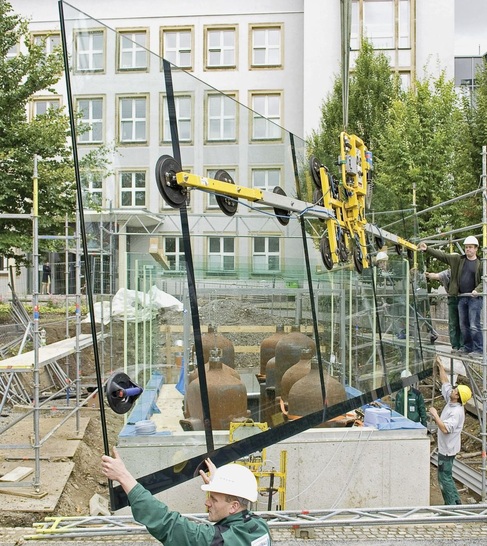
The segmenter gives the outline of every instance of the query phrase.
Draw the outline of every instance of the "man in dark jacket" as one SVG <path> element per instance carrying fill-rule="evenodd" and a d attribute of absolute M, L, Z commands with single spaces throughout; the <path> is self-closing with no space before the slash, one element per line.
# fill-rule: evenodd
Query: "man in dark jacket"
<path fill-rule="evenodd" d="M 482 295 L 482 267 L 481 262 L 477 257 L 477 251 L 480 244 L 475 236 L 469 236 L 464 240 L 465 255 L 454 253 L 449 254 L 439 250 L 428 248 L 426 244 L 422 242 L 418 245 L 418 250 L 423 251 L 449 265 L 451 270 L 449 294 L 453 296 L 459 296 L 458 306 L 460 325 L 464 344 L 462 351 L 480 359 L 483 355 L 483 336 L 481 327 Z"/>
<path fill-rule="evenodd" d="M 265 521 L 248 510 L 248 504 L 257 500 L 258 492 L 256 479 L 249 469 L 239 464 L 228 464 L 217 469 L 208 458 L 206 461 L 210 474 L 209 478 L 202 470 L 200 474 L 205 483 L 200 487 L 209 493 L 205 504 L 208 510 L 208 518 L 214 525 L 194 522 L 178 513 L 170 510 L 163 502 L 155 499 L 151 493 L 138 483 L 126 468 L 115 448 L 112 457 L 106 455 L 102 456 L 102 471 L 107 478 L 118 481 L 127 494 L 132 511 L 135 520 L 145 525 L 150 534 L 166 546 L 271 546 L 271 540 L 268 527 Z"/>

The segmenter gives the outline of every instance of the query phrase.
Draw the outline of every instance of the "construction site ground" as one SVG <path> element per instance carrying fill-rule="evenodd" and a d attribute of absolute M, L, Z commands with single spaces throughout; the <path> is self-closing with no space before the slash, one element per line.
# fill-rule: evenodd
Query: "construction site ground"
<path fill-rule="evenodd" d="M 0 545 L 18 545 L 27 542 L 35 542 L 40 545 L 56 542 L 74 544 L 117 544 L 122 540 L 120 536 L 73 538 L 54 537 L 45 539 L 27 540 L 28 536 L 35 534 L 35 524 L 50 516 L 90 516 L 90 499 L 96 493 L 108 499 L 108 485 L 100 470 L 100 458 L 104 450 L 100 411 L 91 405 L 80 412 L 80 428 L 77 434 L 75 415 L 54 433 L 41 450 L 41 484 L 40 493 L 44 496 L 20 495 L 18 489 L 3 493 L 0 481 Z M 425 524 L 405 523 L 391 519 L 391 523 L 376 525 L 336 525 L 319 526 L 305 530 L 292 527 L 272 530 L 273 543 L 281 545 L 304 543 L 309 546 L 339 544 L 386 545 L 417 544 L 454 545 L 487 544 L 487 521 L 466 522 L 452 521 L 446 516 L 443 521 Z M 33 467 L 34 462 L 32 450 L 0 448 L 0 477 L 19 467 Z M 13 446 L 32 444 L 33 417 L 30 415 L 0 436 L 0 444 Z M 467 415 L 465 429 L 473 438 L 463 440 L 463 449 L 468 455 L 468 462 L 479 469 L 481 462 L 479 436 L 479 423 L 475 416 Z M 109 445 L 115 445 L 125 419 L 108 408 L 105 412 Z M 43 409 L 40 418 L 41 437 L 47 432 L 55 428 L 63 414 L 52 404 L 49 409 Z M 438 486 L 435 467 L 431 466 L 430 505 L 442 505 L 443 501 Z M 0 417 L 0 430 L 26 408 L 13 409 L 6 407 Z M 479 503 L 480 498 L 468 490 L 461 488 L 460 492 L 463 504 Z M 139 544 L 156 544 L 148 535 L 131 535 L 130 541 Z M 434 403 L 439 409 L 444 405 L 441 397 L 437 396 Z M 425 386 L 424 397 L 431 396 L 431 387 Z M 432 450 L 436 441 L 435 436 L 431 436 Z M 32 473 L 23 478 L 27 481 L 32 480 Z"/>

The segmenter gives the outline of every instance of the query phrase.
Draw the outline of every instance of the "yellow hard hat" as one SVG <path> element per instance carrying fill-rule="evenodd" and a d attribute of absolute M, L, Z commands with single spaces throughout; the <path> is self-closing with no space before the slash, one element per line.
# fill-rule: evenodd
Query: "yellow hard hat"
<path fill-rule="evenodd" d="M 465 405 L 472 397 L 472 392 L 470 388 L 468 386 L 464 385 L 458 385 L 457 390 L 458 388 L 458 392 L 462 405 Z"/>

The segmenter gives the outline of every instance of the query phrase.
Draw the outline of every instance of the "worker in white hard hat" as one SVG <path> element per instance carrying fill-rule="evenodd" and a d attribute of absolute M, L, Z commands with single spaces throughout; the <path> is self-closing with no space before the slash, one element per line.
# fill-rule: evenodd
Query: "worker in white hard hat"
<path fill-rule="evenodd" d="M 233 463 L 218 468 L 207 458 L 205 462 L 210 475 L 200 471 L 204 483 L 200 488 L 209 493 L 205 504 L 208 510 L 208 518 L 211 523 L 205 524 L 195 522 L 177 512 L 171 511 L 166 504 L 156 498 L 136 480 L 127 469 L 115 448 L 112 456 L 102 455 L 102 471 L 108 479 L 119 482 L 128 497 L 134 519 L 146 526 L 149 533 L 166 546 L 271 546 L 271 538 L 266 521 L 249 511 L 249 504 L 256 501 L 258 497 L 257 481 L 252 472 L 245 466 Z"/>
<path fill-rule="evenodd" d="M 471 389 L 466 385 L 460 385 L 453 387 L 440 359 L 437 358 L 439 377 L 442 384 L 442 393 L 446 404 L 439 416 L 435 407 L 429 408 L 429 412 L 438 427 L 438 480 L 444 501 L 446 505 L 461 504 L 461 500 L 452 475 L 452 470 L 455 457 L 461 448 L 461 433 L 464 425 L 465 417 L 464 406 L 472 396 Z"/>
<path fill-rule="evenodd" d="M 451 253 L 451 254 L 438 250 L 430 248 L 422 241 L 418 246 L 418 250 L 425 252 L 450 266 L 451 272 L 449 295 L 458 297 L 458 309 L 460 325 L 464 345 L 459 352 L 472 358 L 483 359 L 483 336 L 481 326 L 481 317 L 483 301 L 482 292 L 482 265 L 477 256 L 480 241 L 474 236 L 468 236 L 464 241 L 465 254 Z"/>

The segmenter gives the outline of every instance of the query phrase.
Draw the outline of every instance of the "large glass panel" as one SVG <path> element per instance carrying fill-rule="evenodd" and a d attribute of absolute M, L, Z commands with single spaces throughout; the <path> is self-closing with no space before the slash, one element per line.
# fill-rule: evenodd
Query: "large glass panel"
<path fill-rule="evenodd" d="M 431 326 L 426 287 L 406 249 L 367 223 L 367 238 L 351 244 L 336 210 L 317 205 L 344 184 L 326 190 L 319 158 L 310 164 L 305 142 L 282 127 L 282 90 L 254 95 L 255 112 L 184 71 L 174 69 L 152 52 L 148 71 L 122 77 L 79 72 L 82 50 L 87 54 L 82 67 L 96 68 L 91 52 L 105 51 L 110 58 L 117 52 L 117 32 L 64 3 L 68 55 L 73 102 L 83 113 L 83 124 L 104 122 L 104 145 L 78 137 L 78 155 L 97 154 L 106 162 L 103 170 L 98 160 L 92 176 L 85 172 L 82 203 L 90 261 L 96 268 L 88 297 L 109 304 L 114 332 L 104 370 L 122 370 L 144 391 L 131 408 L 118 440 L 120 446 L 135 447 L 153 489 L 161 491 L 191 478 L 208 451 L 219 464 L 238 458 L 255 461 L 262 449 L 312 427 L 352 426 L 348 413 L 380 397 L 391 403 L 387 396 L 401 388 L 400 375 L 405 368 L 426 375 L 432 369 L 434 332 Z M 379 12 L 369 13 L 384 39 L 388 34 L 391 2 L 376 2 Z M 381 217 L 382 227 L 392 233 L 400 220 L 402 237 L 415 237 L 413 220 Z M 232 431 L 231 424 L 249 422 L 262 424 L 243 437 Z M 233 33 L 218 32 L 215 48 L 234 47 Z M 284 379 L 290 369 L 302 375 L 290 388 Z M 176 34 L 164 33 L 165 47 L 177 48 Z M 91 98 L 102 96 L 107 107 L 102 114 Z M 322 243 L 332 237 L 336 249 L 329 255 Z M 143 421 L 151 422 L 150 437 L 136 425 Z M 327 165 L 337 181 L 341 175 L 337 165 Z M 352 208 L 353 190 L 341 197 Z M 370 256 L 357 266 L 357 250 Z M 180 148 L 174 131 L 178 129 L 184 144 Z M 302 380 L 310 381 L 301 390 L 293 388 Z M 389 259 L 375 260 L 380 249 Z M 95 45 L 94 35 L 106 38 Z M 226 389 L 217 387 L 225 376 Z M 83 48 L 77 50 L 77 41 L 83 40 Z M 168 69 L 161 78 L 160 66 Z"/>

